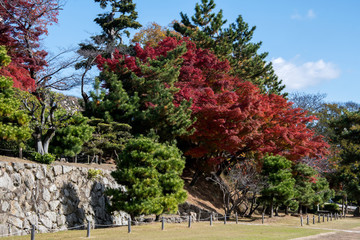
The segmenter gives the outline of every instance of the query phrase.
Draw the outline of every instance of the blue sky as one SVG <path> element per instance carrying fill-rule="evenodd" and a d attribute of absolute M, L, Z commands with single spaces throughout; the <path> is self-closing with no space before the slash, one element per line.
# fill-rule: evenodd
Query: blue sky
<path fill-rule="evenodd" d="M 341 1 L 335 0 L 319 0 L 315 1 L 307 0 L 215 0 L 218 9 L 223 9 L 224 18 L 230 23 L 234 22 L 238 15 L 242 15 L 245 21 L 251 26 L 256 25 L 256 29 L 253 40 L 263 42 L 260 52 L 269 52 L 268 61 L 272 61 L 276 72 L 287 86 L 286 91 L 290 92 L 297 91 L 311 93 L 327 93 L 327 101 L 334 101 L 338 102 L 353 101 L 360 103 L 360 16 L 357 12 L 360 8 L 360 1 L 354 0 Z M 73 47 L 100 31 L 93 21 L 97 14 L 104 12 L 98 5 L 91 0 L 68 0 L 59 16 L 59 23 L 50 27 L 49 34 L 44 41 L 44 46 L 50 51 L 55 52 L 60 48 Z M 179 12 L 193 16 L 196 0 L 133 0 L 137 5 L 137 10 L 139 14 L 139 22 L 143 25 L 153 22 L 166 26 L 175 19 L 180 20 Z"/>

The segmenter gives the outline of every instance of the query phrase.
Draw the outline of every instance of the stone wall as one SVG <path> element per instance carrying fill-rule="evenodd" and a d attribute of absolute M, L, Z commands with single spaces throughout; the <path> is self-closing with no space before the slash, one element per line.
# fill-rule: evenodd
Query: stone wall
<path fill-rule="evenodd" d="M 33 223 L 39 232 L 50 232 L 54 230 L 63 230 L 85 224 L 87 221 L 91 221 L 92 225 L 127 224 L 127 213 L 121 212 L 111 215 L 106 211 L 106 206 L 108 199 L 103 195 L 106 188 L 111 188 L 120 187 L 112 178 L 109 171 L 105 170 L 101 170 L 101 174 L 92 179 L 88 178 L 89 168 L 60 165 L 44 165 L 40 164 L 0 162 L 0 235 L 10 234 L 21 232 L 20 234 L 28 234 Z"/>

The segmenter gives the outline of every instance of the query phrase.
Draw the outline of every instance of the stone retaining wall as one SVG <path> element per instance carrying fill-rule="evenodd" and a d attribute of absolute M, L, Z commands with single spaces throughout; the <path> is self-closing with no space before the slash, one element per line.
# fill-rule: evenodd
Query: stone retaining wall
<path fill-rule="evenodd" d="M 112 178 L 109 171 L 105 170 L 101 170 L 101 174 L 92 179 L 88 178 L 89 168 L 60 165 L 45 165 L 39 164 L 0 162 L 0 235 L 15 233 L 26 234 L 30 232 L 31 225 L 34 224 L 39 232 L 49 232 L 53 230 L 63 230 L 85 224 L 88 220 L 94 224 L 104 225 L 113 224 L 127 224 L 127 213 L 121 212 L 111 215 L 106 211 L 106 205 L 108 200 L 104 195 L 104 190 L 109 187 L 111 188 L 120 187 Z"/>

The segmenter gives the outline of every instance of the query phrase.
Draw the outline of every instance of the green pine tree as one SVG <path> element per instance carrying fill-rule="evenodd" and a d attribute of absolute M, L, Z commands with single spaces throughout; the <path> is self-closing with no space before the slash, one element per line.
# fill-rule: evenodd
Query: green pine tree
<path fill-rule="evenodd" d="M 200 5 L 197 3 L 195 9 L 195 15 L 191 17 L 192 22 L 186 14 L 181 13 L 181 23 L 174 23 L 174 29 L 184 36 L 189 37 L 196 43 L 198 47 L 211 50 L 221 59 L 228 59 L 233 69 L 232 74 L 244 80 L 249 81 L 255 84 L 264 92 L 287 96 L 287 94 L 282 92 L 285 87 L 275 73 L 271 63 L 266 62 L 267 52 L 259 53 L 258 52 L 262 44 L 261 42 L 255 43 L 251 42 L 256 26 L 250 27 L 243 19 L 241 15 L 237 18 L 235 23 L 230 24 L 228 28 L 223 27 L 227 20 L 223 20 L 222 9 L 216 14 L 212 12 L 216 6 L 213 0 L 202 0 Z"/>
<path fill-rule="evenodd" d="M 174 85 L 177 80 L 180 73 L 179 64 L 182 60 L 180 57 L 186 52 L 186 46 L 183 45 L 154 60 L 148 59 L 146 64 L 138 59 L 137 64 L 141 72 L 141 76 L 137 76 L 134 72 L 129 71 L 113 73 L 115 72 L 105 70 L 100 75 L 96 87 L 98 89 L 100 83 L 106 86 L 106 90 L 97 90 L 92 94 L 92 100 L 89 105 L 93 115 L 97 117 L 104 116 L 107 122 L 114 121 L 129 124 L 132 128 L 133 135 L 146 134 L 155 134 L 159 136 L 161 142 L 170 141 L 181 135 L 191 134 L 190 128 L 194 120 L 191 117 L 191 102 L 183 101 L 178 104 L 175 102 L 174 95 L 178 90 Z"/>
<path fill-rule="evenodd" d="M 92 136 L 91 140 L 87 141 L 84 146 L 83 149 L 84 152 L 89 155 L 96 156 L 96 155 L 100 157 L 100 162 L 103 159 L 109 160 L 117 158 L 119 153 L 121 153 L 125 147 L 125 144 L 132 138 L 131 131 L 131 127 L 127 124 L 120 123 L 116 122 L 106 122 L 105 120 L 98 118 L 93 118 L 89 120 L 89 125 L 93 126 L 95 130 Z"/>
<path fill-rule="evenodd" d="M 135 11 L 136 5 L 132 0 L 94 0 L 100 3 L 100 7 L 104 9 L 110 5 L 111 11 L 106 13 L 100 14 L 93 20 L 101 27 L 102 31 L 100 34 L 91 37 L 91 41 L 86 43 L 80 43 L 78 53 L 83 59 L 75 65 L 75 69 L 83 71 L 81 75 L 81 92 L 86 109 L 89 99 L 89 97 L 84 89 L 84 85 L 88 83 L 87 75 L 90 70 L 95 64 L 96 57 L 99 55 L 106 57 L 112 57 L 116 49 L 120 52 L 130 54 L 133 49 L 123 44 L 123 35 L 130 36 L 130 33 L 128 29 L 137 29 L 141 27 L 141 24 L 137 21 L 138 14 L 136 10 Z"/>
<path fill-rule="evenodd" d="M 73 157 L 81 152 L 83 145 L 91 139 L 94 128 L 88 124 L 88 118 L 84 117 L 79 113 L 74 115 L 67 121 L 67 125 L 64 127 L 59 129 L 56 134 L 53 140 L 50 148 L 50 152 L 58 156 Z"/>
<path fill-rule="evenodd" d="M 337 167 L 336 178 L 338 182 L 341 182 L 341 184 L 348 194 L 349 198 L 358 201 L 360 204 L 360 172 L 359 168 L 360 164 L 360 117 L 360 111 L 353 111 L 343 110 L 339 116 L 335 117 L 329 121 L 329 125 L 332 131 L 330 138 L 333 144 L 335 144 L 340 148 L 339 154 L 339 158 L 337 163 Z"/>
<path fill-rule="evenodd" d="M 292 199 L 294 195 L 294 185 L 295 181 L 292 176 L 291 169 L 292 162 L 281 156 L 268 156 L 263 159 L 262 177 L 263 175 L 266 180 L 268 186 L 264 187 L 261 193 L 263 200 L 269 205 L 270 209 L 270 217 L 273 217 L 273 212 L 275 204 L 288 204 L 288 201 Z"/>
<path fill-rule="evenodd" d="M 329 184 L 325 178 L 318 176 L 318 172 L 311 167 L 303 163 L 299 163 L 293 166 L 293 173 L 295 181 L 295 200 L 299 203 L 299 208 L 298 210 L 301 215 L 304 206 L 306 211 L 310 208 L 314 207 L 317 205 L 321 205 L 330 199 L 333 195 L 333 191 L 329 189 Z"/>
<path fill-rule="evenodd" d="M 186 193 L 183 189 L 184 184 L 181 175 L 185 165 L 185 161 L 180 150 L 175 145 L 162 144 L 157 142 L 152 139 L 143 137 L 139 137 L 129 141 L 124 150 L 120 155 L 117 164 L 117 170 L 111 173 L 115 180 L 121 185 L 125 186 L 126 190 L 116 189 L 111 189 L 106 192 L 111 198 L 110 210 L 122 210 L 130 214 L 132 218 L 144 214 L 156 214 L 157 216 L 163 213 L 175 213 L 178 208 L 178 204 L 183 203 L 186 199 Z"/>

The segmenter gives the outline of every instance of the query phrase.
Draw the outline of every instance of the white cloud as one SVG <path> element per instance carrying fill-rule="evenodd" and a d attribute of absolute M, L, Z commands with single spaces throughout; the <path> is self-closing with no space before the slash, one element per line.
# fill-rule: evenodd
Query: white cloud
<path fill-rule="evenodd" d="M 279 58 L 273 59 L 272 62 L 274 69 L 276 73 L 290 91 L 291 89 L 296 90 L 303 89 L 307 87 L 316 85 L 324 81 L 330 80 L 339 77 L 340 71 L 334 63 L 328 62 L 323 61 L 322 59 L 315 62 L 308 62 L 301 64 L 297 64 L 292 61 L 287 61 L 280 57 Z"/>
<path fill-rule="evenodd" d="M 307 17 L 308 19 L 312 19 L 316 17 L 316 16 L 315 12 L 311 9 L 309 9 L 307 13 Z"/>
<path fill-rule="evenodd" d="M 298 20 L 308 20 L 316 18 L 316 15 L 313 9 L 309 9 L 306 14 L 302 15 L 298 13 L 297 12 L 292 15 L 291 14 L 291 19 Z"/>

